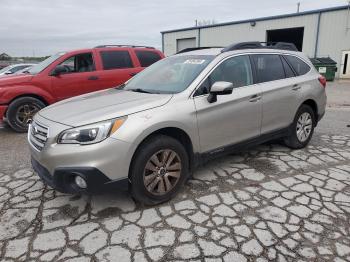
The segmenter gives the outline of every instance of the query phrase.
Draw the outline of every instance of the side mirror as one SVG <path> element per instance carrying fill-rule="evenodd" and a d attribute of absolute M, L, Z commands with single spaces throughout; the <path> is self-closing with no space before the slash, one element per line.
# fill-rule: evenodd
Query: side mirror
<path fill-rule="evenodd" d="M 233 83 L 229 82 L 221 81 L 217 81 L 219 82 L 215 82 L 211 87 L 209 95 L 207 99 L 209 103 L 212 103 L 217 101 L 217 95 L 227 95 L 232 94 L 233 87 Z"/>
<path fill-rule="evenodd" d="M 57 65 L 51 73 L 50 75 L 53 76 L 58 76 L 62 74 L 67 72 L 67 70 L 65 66 L 61 65 Z"/>
<path fill-rule="evenodd" d="M 14 73 L 15 72 L 9 71 L 4 74 L 9 75 L 10 75 Z"/>

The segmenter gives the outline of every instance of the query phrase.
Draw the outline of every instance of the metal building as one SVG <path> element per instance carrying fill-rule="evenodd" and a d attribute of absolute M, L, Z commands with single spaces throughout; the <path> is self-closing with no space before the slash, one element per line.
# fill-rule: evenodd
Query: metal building
<path fill-rule="evenodd" d="M 330 57 L 337 62 L 338 70 L 335 77 L 346 78 L 350 78 L 350 6 L 340 6 L 336 7 L 309 11 L 275 16 L 258 18 L 204 26 L 194 27 L 165 31 L 161 32 L 163 52 L 167 55 L 171 55 L 185 48 L 193 47 L 216 46 L 226 46 L 236 42 L 251 41 L 274 42 L 278 41 L 289 42 L 293 42 L 297 47 L 311 58 L 316 57 Z"/>

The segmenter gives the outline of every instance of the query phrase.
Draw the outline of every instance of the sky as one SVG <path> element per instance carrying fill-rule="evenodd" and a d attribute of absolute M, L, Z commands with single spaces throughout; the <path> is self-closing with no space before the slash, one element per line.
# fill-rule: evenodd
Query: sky
<path fill-rule="evenodd" d="M 6 0 L 0 0 L 0 53 L 5 52 L 12 56 L 46 56 L 57 52 L 80 48 L 87 48 L 103 44 L 123 44 L 148 45 L 161 49 L 161 31 L 194 26 L 196 20 L 214 20 L 218 23 L 296 12 L 298 2 L 300 2 L 300 11 L 304 11 L 335 6 L 346 5 L 346 0 L 236 0 L 123 0 Z"/>

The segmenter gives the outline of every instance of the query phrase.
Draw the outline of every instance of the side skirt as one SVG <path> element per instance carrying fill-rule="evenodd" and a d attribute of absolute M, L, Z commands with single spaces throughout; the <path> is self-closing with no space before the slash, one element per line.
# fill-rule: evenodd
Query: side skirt
<path fill-rule="evenodd" d="M 237 152 L 266 142 L 268 141 L 277 139 L 288 136 L 290 128 L 289 127 L 261 135 L 252 139 L 245 140 L 245 141 L 230 145 L 223 147 L 218 148 L 207 152 L 195 154 L 195 167 L 202 165 L 208 161 L 225 155 Z"/>

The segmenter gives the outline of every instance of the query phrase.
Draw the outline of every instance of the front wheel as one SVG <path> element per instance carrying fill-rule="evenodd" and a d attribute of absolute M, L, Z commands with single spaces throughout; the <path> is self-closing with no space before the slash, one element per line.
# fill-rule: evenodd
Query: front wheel
<path fill-rule="evenodd" d="M 174 138 L 162 135 L 158 135 L 146 140 L 137 151 L 134 159 L 132 163 L 130 176 L 131 182 L 131 191 L 134 198 L 141 203 L 148 205 L 155 205 L 167 201 L 177 193 L 188 177 L 189 171 L 189 164 L 188 155 L 182 144 Z"/>
<path fill-rule="evenodd" d="M 22 97 L 13 101 L 9 106 L 7 113 L 7 121 L 9 125 L 14 131 L 19 132 L 26 132 L 28 129 L 28 125 L 36 113 L 40 110 L 45 107 L 45 104 L 41 101 L 35 98 L 31 97 Z"/>
<path fill-rule="evenodd" d="M 310 106 L 306 105 L 301 105 L 296 114 L 293 122 L 290 128 L 289 133 L 290 133 L 288 137 L 286 137 L 284 141 L 287 146 L 293 149 L 297 149 L 304 148 L 308 144 L 311 139 L 313 134 L 316 121 L 314 112 Z"/>

